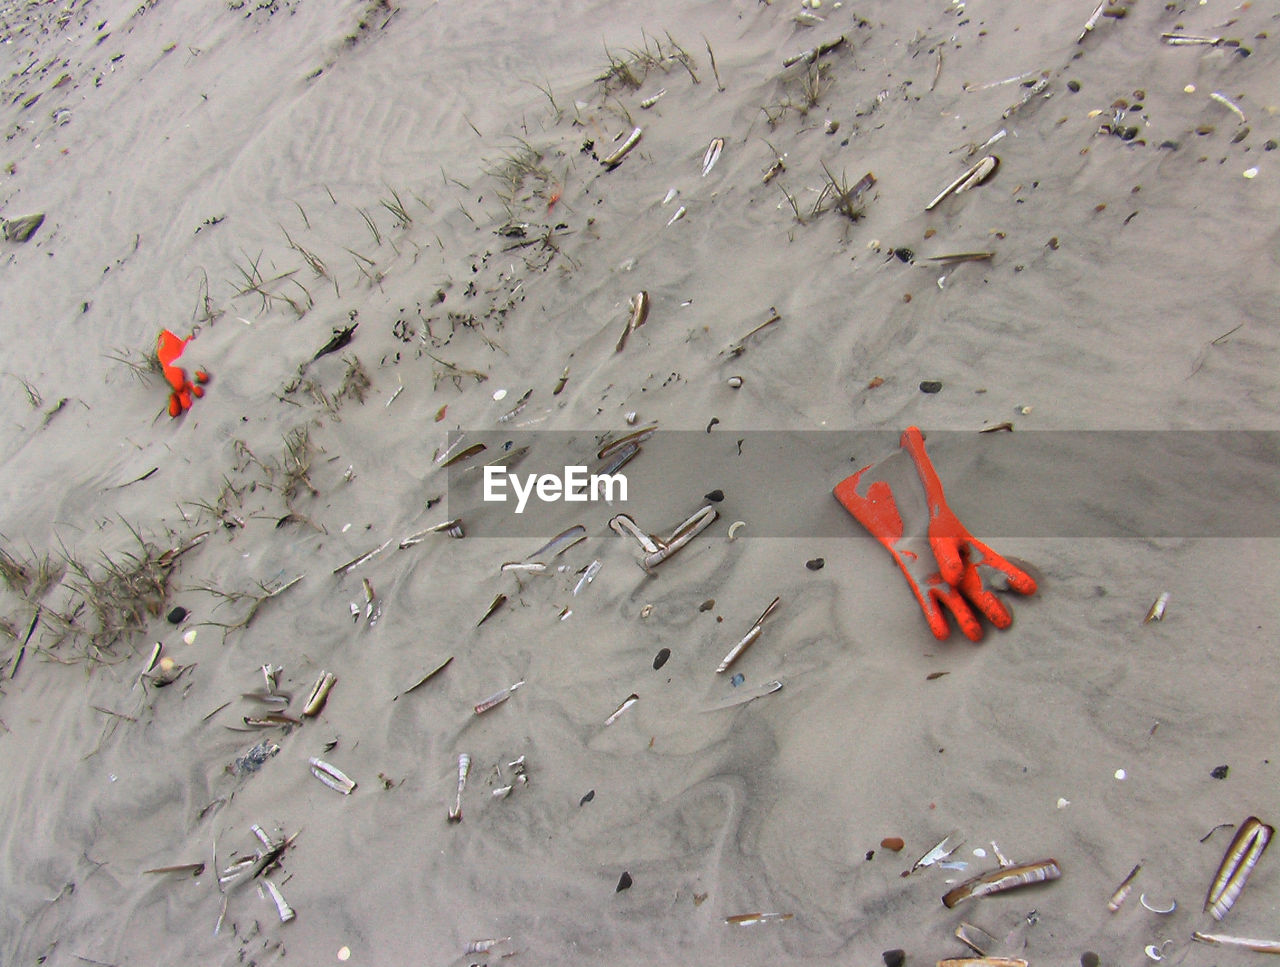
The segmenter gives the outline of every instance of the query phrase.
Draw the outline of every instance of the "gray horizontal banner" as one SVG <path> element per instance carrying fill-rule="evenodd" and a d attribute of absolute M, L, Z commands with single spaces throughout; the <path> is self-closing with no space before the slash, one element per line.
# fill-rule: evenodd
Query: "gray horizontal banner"
<path fill-rule="evenodd" d="M 658 431 L 632 442 L 639 447 L 622 466 L 614 466 L 628 450 L 625 443 L 608 450 L 610 443 L 644 428 L 631 428 L 609 435 L 592 432 L 472 430 L 453 435 L 450 454 L 456 459 L 448 468 L 448 514 L 464 519 L 468 537 L 548 537 L 574 524 L 603 529 L 614 514 L 627 513 L 646 533 L 667 534 L 699 508 L 712 501 L 725 524 L 740 519 L 750 524 L 743 537 L 866 537 L 866 533 L 832 496 L 833 486 L 852 473 L 900 451 L 898 432 L 738 431 L 716 428 L 710 432 Z M 926 431 L 926 446 L 953 510 L 977 538 L 1235 538 L 1280 536 L 1280 433 L 1267 431 L 1028 431 L 987 433 Z M 923 492 L 913 476 L 899 499 L 923 501 Z"/>

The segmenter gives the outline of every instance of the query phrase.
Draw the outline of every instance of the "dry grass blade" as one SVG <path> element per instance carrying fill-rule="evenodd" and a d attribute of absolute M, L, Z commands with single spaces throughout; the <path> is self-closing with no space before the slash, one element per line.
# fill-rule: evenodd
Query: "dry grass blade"
<path fill-rule="evenodd" d="M 390 185 L 386 186 L 392 197 L 391 200 L 380 199 L 380 204 L 394 216 L 397 225 L 404 229 L 410 228 L 413 221 L 399 195 Z"/>
<path fill-rule="evenodd" d="M 852 221 L 857 221 L 862 218 L 865 212 L 863 207 L 857 205 L 857 201 L 863 193 L 875 183 L 875 177 L 869 173 L 853 186 L 849 186 L 844 175 L 838 181 L 823 161 L 822 168 L 828 180 L 828 187 L 835 198 L 835 209 Z"/>
<path fill-rule="evenodd" d="M 85 644 L 85 658 L 105 662 L 116 660 L 115 646 L 146 629 L 150 621 L 161 614 L 169 595 L 171 577 L 179 559 L 204 539 L 201 534 L 186 544 L 163 550 L 145 539 L 134 525 L 124 521 L 135 542 L 134 547 L 115 556 L 103 553 L 97 565 L 91 567 L 62 546 L 62 555 L 68 578 L 69 605 L 62 611 L 45 610 L 45 624 L 54 630 L 58 644 L 70 638 Z"/>

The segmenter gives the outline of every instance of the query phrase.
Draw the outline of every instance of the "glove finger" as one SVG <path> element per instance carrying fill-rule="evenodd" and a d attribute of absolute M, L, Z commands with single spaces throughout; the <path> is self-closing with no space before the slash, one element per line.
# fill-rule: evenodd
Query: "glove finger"
<path fill-rule="evenodd" d="M 1005 604 L 992 591 L 985 587 L 976 566 L 970 566 L 965 572 L 958 589 L 971 605 L 988 618 L 996 628 L 1003 630 L 1012 625 L 1012 615 Z"/>
<path fill-rule="evenodd" d="M 192 395 L 197 398 L 202 398 L 204 395 L 204 389 L 199 385 L 192 384 L 188 388 Z"/>
<path fill-rule="evenodd" d="M 931 526 L 929 542 L 934 554 L 943 582 L 956 587 L 962 579 L 966 565 L 962 551 L 963 541 L 951 535 L 936 535 Z"/>
<path fill-rule="evenodd" d="M 934 637 L 941 641 L 947 640 L 950 636 L 951 628 L 942 609 L 939 604 L 940 596 L 937 589 L 931 588 L 926 591 L 922 590 L 912 577 L 900 560 L 902 566 L 924 616 Z"/>
<path fill-rule="evenodd" d="M 1023 595 L 1034 594 L 1037 590 L 1037 584 L 1034 578 L 995 552 L 988 546 L 974 538 L 970 538 L 972 567 L 981 564 L 995 569 L 1006 575 L 1011 589 Z"/>
<path fill-rule="evenodd" d="M 171 417 L 175 418 L 183 411 L 177 393 L 171 393 L 168 402 L 168 412 Z"/>
<path fill-rule="evenodd" d="M 959 628 L 968 639 L 974 642 L 982 641 L 983 630 L 980 622 L 959 590 L 949 585 L 936 585 L 930 589 L 929 594 L 934 601 L 947 607 L 951 612 Z M 939 617 L 945 626 L 945 618 L 939 613 Z"/>

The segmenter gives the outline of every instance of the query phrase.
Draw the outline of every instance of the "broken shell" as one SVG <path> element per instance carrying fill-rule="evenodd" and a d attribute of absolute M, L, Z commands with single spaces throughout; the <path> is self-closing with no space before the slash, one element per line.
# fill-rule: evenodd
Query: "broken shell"
<path fill-rule="evenodd" d="M 636 411 L 630 411 L 624 416 L 625 422 L 629 425 L 635 425 L 637 421 L 638 415 Z"/>
<path fill-rule="evenodd" d="M 727 536 L 729 541 L 734 541 L 736 538 L 737 531 L 743 527 L 747 526 L 745 521 L 739 520 L 734 522 L 729 526 Z"/>
<path fill-rule="evenodd" d="M 719 158 L 725 143 L 723 138 L 717 137 L 711 141 L 704 156 L 702 171 L 702 176 L 706 176 L 715 165 Z"/>
<path fill-rule="evenodd" d="M 1174 912 L 1177 906 L 1176 901 L 1170 900 L 1166 906 L 1160 907 L 1152 905 L 1148 900 L 1146 894 L 1144 893 L 1140 895 L 1140 902 L 1143 907 L 1149 911 L 1157 914 L 1166 915 Z"/>

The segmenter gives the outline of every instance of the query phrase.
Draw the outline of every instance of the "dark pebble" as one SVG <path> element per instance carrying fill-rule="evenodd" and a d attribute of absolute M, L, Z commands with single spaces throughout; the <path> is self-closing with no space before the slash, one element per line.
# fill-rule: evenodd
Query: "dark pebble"
<path fill-rule="evenodd" d="M 1080 961 L 1081 967 L 1099 967 L 1100 959 L 1098 955 L 1091 951 L 1086 951 L 1081 956 Z"/>
<path fill-rule="evenodd" d="M 1075 80 L 1070 80 L 1067 85 L 1068 89 L 1073 93 L 1079 92 L 1081 85 L 1079 81 Z"/>
<path fill-rule="evenodd" d="M 703 498 L 711 502 L 720 502 L 724 500 L 724 494 L 722 490 L 717 489 L 705 494 Z"/>
<path fill-rule="evenodd" d="M 624 871 L 621 876 L 616 888 L 614 892 L 621 892 L 628 889 L 633 885 L 633 881 L 629 872 Z"/>
<path fill-rule="evenodd" d="M 919 389 L 923 392 L 929 394 L 935 394 L 941 391 L 943 383 L 937 380 L 924 380 L 919 385 Z"/>
<path fill-rule="evenodd" d="M 1272 151 L 1276 149 L 1279 143 L 1274 139 L 1268 139 L 1263 145 L 1264 150 L 1268 151 Z"/>
<path fill-rule="evenodd" d="M 595 789 L 588 791 L 580 800 L 580 807 L 592 801 L 595 796 Z"/>
<path fill-rule="evenodd" d="M 903 263 L 909 263 L 913 261 L 915 253 L 909 248 L 902 247 L 893 250 L 893 254 Z"/>
<path fill-rule="evenodd" d="M 825 560 L 820 557 L 813 559 L 806 562 L 806 568 L 812 571 L 817 571 L 822 569 L 825 565 Z"/>
<path fill-rule="evenodd" d="M 884 964 L 888 967 L 902 967 L 905 963 L 906 958 L 905 951 L 901 949 L 891 949 L 883 952 L 882 957 Z"/>
<path fill-rule="evenodd" d="M 656 655 L 653 662 L 653 668 L 656 670 L 660 669 L 668 660 L 671 654 L 670 649 L 664 647 Z"/>
<path fill-rule="evenodd" d="M 1222 780 L 1227 778 L 1229 771 L 1229 765 L 1221 765 L 1211 770 L 1211 777 L 1218 780 Z"/>
<path fill-rule="evenodd" d="M 712 610 L 715 606 L 715 598 L 711 599 L 708 599 L 700 604 L 699 608 L 699 612 L 706 612 Z"/>
<path fill-rule="evenodd" d="M 167 620 L 172 624 L 176 625 L 180 623 L 185 619 L 189 612 L 184 608 L 180 606 L 176 606 L 167 613 Z"/>

